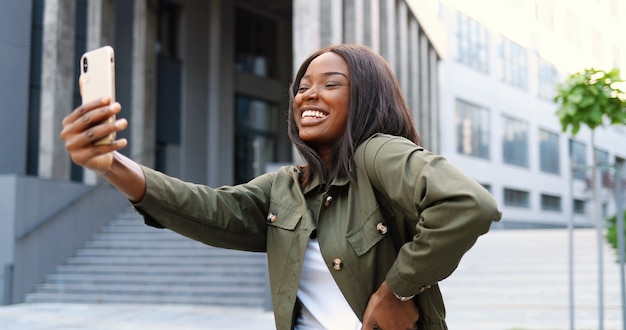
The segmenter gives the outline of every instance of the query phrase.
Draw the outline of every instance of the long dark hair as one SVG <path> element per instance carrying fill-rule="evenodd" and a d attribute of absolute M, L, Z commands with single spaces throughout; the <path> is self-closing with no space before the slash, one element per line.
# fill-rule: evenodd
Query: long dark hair
<path fill-rule="evenodd" d="M 421 144 L 420 138 L 414 126 L 408 107 L 396 78 L 384 58 L 365 46 L 345 44 L 339 44 L 320 49 L 312 54 L 302 63 L 295 76 L 290 88 L 290 96 L 288 116 L 288 135 L 307 164 L 301 180 L 303 184 L 309 182 L 314 175 L 320 175 L 321 182 L 328 186 L 334 178 L 350 177 L 350 163 L 355 150 L 359 145 L 376 133 L 382 133 L 405 137 L 417 144 Z M 294 99 L 298 91 L 299 84 L 309 65 L 316 57 L 328 52 L 333 52 L 342 57 L 347 63 L 350 75 L 350 101 L 348 118 L 345 133 L 332 148 L 328 168 L 323 161 L 317 151 L 300 139 L 293 111 Z"/>

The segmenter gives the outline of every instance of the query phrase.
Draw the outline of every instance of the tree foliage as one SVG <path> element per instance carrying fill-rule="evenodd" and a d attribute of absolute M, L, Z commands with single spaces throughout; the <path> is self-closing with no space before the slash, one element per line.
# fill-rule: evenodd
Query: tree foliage
<path fill-rule="evenodd" d="M 570 125 L 572 135 L 576 135 L 582 125 L 586 125 L 592 130 L 605 124 L 616 125 L 626 125 L 626 94 L 623 86 L 624 82 L 620 77 L 620 70 L 615 68 L 607 72 L 606 71 L 589 68 L 571 75 L 561 84 L 557 84 L 556 95 L 554 100 L 559 106 L 557 113 L 564 133 Z"/>
<path fill-rule="evenodd" d="M 615 215 L 613 216 L 608 218 L 607 221 L 608 225 L 606 234 L 605 235 L 607 241 L 615 250 L 619 252 L 618 249 L 618 239 L 617 216 Z M 624 211 L 623 219 L 626 219 L 626 211 Z M 626 236 L 626 225 L 624 228 L 624 233 Z"/>

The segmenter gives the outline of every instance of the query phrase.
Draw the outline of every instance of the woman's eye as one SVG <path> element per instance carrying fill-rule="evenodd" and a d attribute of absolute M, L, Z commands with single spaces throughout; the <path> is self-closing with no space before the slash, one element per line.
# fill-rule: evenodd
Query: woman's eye
<path fill-rule="evenodd" d="M 301 86 L 296 90 L 300 93 L 304 92 L 309 88 L 305 86 Z"/>

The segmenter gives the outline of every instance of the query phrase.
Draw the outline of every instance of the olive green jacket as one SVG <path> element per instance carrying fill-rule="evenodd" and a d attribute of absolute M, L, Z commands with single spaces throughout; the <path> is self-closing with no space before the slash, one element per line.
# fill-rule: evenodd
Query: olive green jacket
<path fill-rule="evenodd" d="M 441 157 L 431 153 L 405 139 L 386 135 L 375 135 L 355 150 L 352 172 L 354 179 L 335 179 L 327 191 L 319 191 L 320 182 L 316 179 L 302 188 L 299 182 L 300 169 L 295 166 L 283 167 L 276 172 L 262 175 L 245 184 L 214 189 L 180 181 L 144 167 L 148 191 L 143 201 L 135 205 L 149 225 L 168 228 L 193 239 L 214 246 L 267 253 L 272 299 L 277 329 L 292 329 L 298 308 L 297 291 L 307 241 L 313 233 L 317 236 L 323 257 L 331 273 L 352 309 L 361 320 L 370 297 L 385 279 L 394 293 L 403 296 L 417 295 L 414 300 L 420 309 L 420 329 L 446 329 L 444 304 L 437 283 L 450 275 L 457 266 L 462 256 L 500 215 L 493 198 L 482 186 Z"/>

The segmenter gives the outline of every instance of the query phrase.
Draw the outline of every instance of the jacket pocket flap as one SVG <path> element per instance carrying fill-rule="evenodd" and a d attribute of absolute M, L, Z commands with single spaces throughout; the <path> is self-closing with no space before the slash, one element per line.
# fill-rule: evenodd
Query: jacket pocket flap
<path fill-rule="evenodd" d="M 375 212 L 364 222 L 363 222 L 361 227 L 351 232 L 346 235 L 347 239 L 357 255 L 361 256 L 366 253 L 381 240 L 385 237 L 386 231 L 382 232 L 379 226 L 386 226 L 384 220 L 379 212 Z"/>
<path fill-rule="evenodd" d="M 292 208 L 286 207 L 276 203 L 271 203 L 269 213 L 267 216 L 267 221 L 268 225 L 288 230 L 294 230 L 298 224 L 302 216 L 302 215 L 299 211 Z"/>

